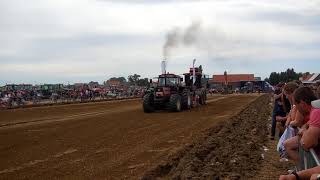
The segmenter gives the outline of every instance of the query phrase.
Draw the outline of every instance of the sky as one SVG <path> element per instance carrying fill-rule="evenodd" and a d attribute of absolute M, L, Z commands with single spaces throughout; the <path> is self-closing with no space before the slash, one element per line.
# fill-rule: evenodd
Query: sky
<path fill-rule="evenodd" d="M 263 78 L 268 77 L 270 73 L 284 71 L 288 68 L 294 68 L 296 72 L 319 72 L 320 62 L 320 1 L 315 0 L 172 0 L 29 0 L 0 0 L 0 85 L 11 83 L 30 83 L 34 84 L 53 83 L 70 83 L 96 81 L 102 82 L 112 77 L 127 76 L 135 73 L 148 78 L 156 77 L 161 71 L 161 61 L 165 58 L 167 62 L 167 71 L 178 74 L 184 74 L 192 64 L 192 59 L 197 58 L 196 65 L 201 65 L 207 75 L 222 74 L 226 69 L 228 73 L 251 73 Z"/>

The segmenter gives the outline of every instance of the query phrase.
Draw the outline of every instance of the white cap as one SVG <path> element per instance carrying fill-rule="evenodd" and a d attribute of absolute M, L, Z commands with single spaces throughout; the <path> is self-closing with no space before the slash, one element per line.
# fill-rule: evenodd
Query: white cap
<path fill-rule="evenodd" d="M 315 100 L 311 102 L 311 105 L 315 108 L 320 108 L 320 99 L 316 100 Z"/>

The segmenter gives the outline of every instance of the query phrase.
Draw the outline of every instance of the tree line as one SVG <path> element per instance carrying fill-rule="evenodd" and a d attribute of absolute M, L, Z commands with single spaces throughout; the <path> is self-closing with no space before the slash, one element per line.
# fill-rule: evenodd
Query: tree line
<path fill-rule="evenodd" d="M 118 81 L 123 84 L 126 84 L 140 86 L 148 86 L 149 84 L 149 79 L 147 78 L 141 78 L 141 75 L 136 74 L 130 75 L 127 77 L 127 79 L 124 77 L 113 77 L 108 80 L 113 80 Z"/>
<path fill-rule="evenodd" d="M 293 68 L 288 68 L 286 71 L 282 72 L 272 72 L 269 77 L 264 80 L 268 82 L 272 85 L 276 85 L 281 82 L 287 83 L 288 82 L 296 80 L 299 80 L 299 78 L 305 76 L 310 75 L 310 72 L 305 72 L 307 73 L 298 72 L 300 73 L 295 72 Z"/>
<path fill-rule="evenodd" d="M 284 83 L 296 80 L 299 80 L 300 77 L 306 76 L 310 75 L 310 72 L 303 73 L 301 72 L 297 73 L 293 68 L 288 68 L 286 71 L 282 72 L 272 72 L 269 77 L 264 80 L 268 82 L 272 85 L 276 85 L 281 82 L 285 82 Z M 134 75 L 129 75 L 127 78 L 123 77 L 113 77 L 108 80 L 116 80 L 121 82 L 119 83 L 126 84 L 140 86 L 148 86 L 149 84 L 149 79 L 147 78 L 141 78 L 141 75 L 137 74 L 132 74 Z"/>

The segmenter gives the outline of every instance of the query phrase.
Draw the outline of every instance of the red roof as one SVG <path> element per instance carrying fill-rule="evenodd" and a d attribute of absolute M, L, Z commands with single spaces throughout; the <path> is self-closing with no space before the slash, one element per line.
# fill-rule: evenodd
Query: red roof
<path fill-rule="evenodd" d="M 118 86 L 122 83 L 118 80 L 108 80 L 107 83 L 109 86 Z"/>
<path fill-rule="evenodd" d="M 227 77 L 227 81 L 230 82 L 249 81 L 253 81 L 255 80 L 254 75 L 255 74 L 228 74 Z M 225 76 L 223 75 L 213 75 L 213 78 L 211 82 L 222 83 L 226 82 L 225 81 Z"/>
<path fill-rule="evenodd" d="M 302 81 L 308 81 L 313 75 L 314 74 L 310 74 L 308 75 L 303 75 L 302 77 Z"/>

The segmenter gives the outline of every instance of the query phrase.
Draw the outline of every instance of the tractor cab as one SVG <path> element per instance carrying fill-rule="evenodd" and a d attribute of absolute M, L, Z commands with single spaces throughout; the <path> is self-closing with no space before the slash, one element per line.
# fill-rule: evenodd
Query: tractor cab
<path fill-rule="evenodd" d="M 172 74 L 161 74 L 163 75 L 159 75 L 158 80 L 158 87 L 177 86 L 181 86 L 182 82 L 182 78 L 180 76 Z"/>

